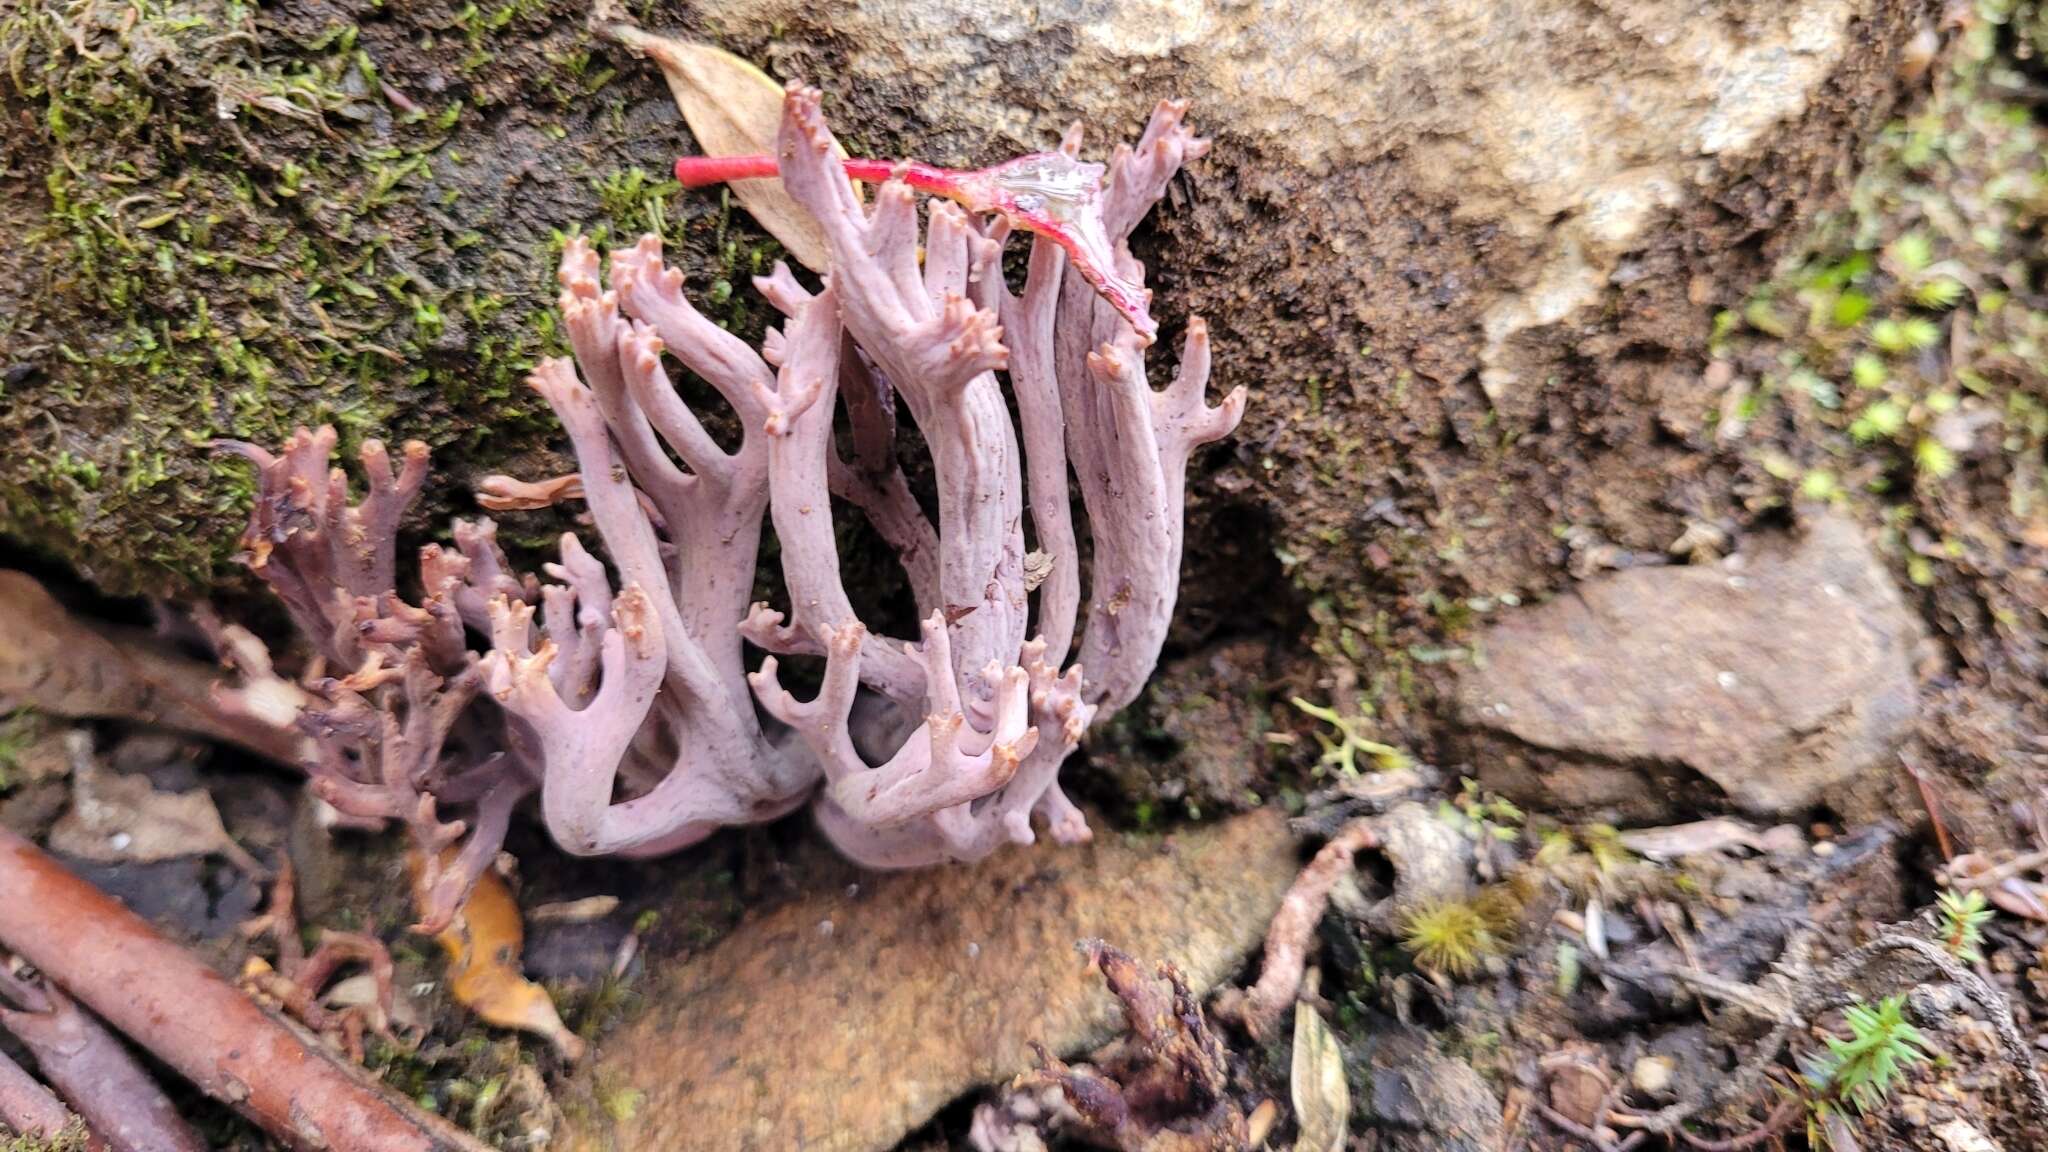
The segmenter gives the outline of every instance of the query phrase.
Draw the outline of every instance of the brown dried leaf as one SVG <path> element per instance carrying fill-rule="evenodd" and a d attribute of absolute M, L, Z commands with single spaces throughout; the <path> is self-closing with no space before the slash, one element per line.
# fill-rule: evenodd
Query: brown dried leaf
<path fill-rule="evenodd" d="M 49 846 L 62 854 L 99 863 L 151 863 L 182 857 L 221 854 L 247 873 L 260 876 L 264 871 L 228 834 L 210 794 L 204 788 L 175 793 L 157 790 L 146 776 L 125 776 L 100 767 L 88 756 L 78 759 L 73 776 L 72 806 L 50 831 Z"/>
<path fill-rule="evenodd" d="M 665 75 L 673 97 L 705 156 L 774 154 L 784 98 L 783 86 L 749 62 L 713 46 L 652 34 L 626 23 L 613 23 L 606 30 L 623 44 L 655 61 Z M 734 180 L 729 185 L 742 206 L 801 263 L 816 272 L 827 270 L 829 249 L 821 228 L 789 195 L 779 179 Z"/>
<path fill-rule="evenodd" d="M 523 945 L 523 926 L 518 905 L 496 871 L 486 870 L 449 928 L 435 936 L 449 957 L 448 987 L 452 997 L 491 1025 L 531 1032 L 548 1040 L 569 1060 L 581 1058 L 584 1042 L 564 1026 L 547 991 L 524 976 L 520 966 Z"/>
<path fill-rule="evenodd" d="M 1296 1005 L 1290 1092 L 1299 1130 L 1294 1152 L 1334 1152 L 1345 1145 L 1350 1105 L 1341 1049 L 1317 1010 L 1303 1001 Z"/>
<path fill-rule="evenodd" d="M 1679 825 L 1621 831 L 1618 838 L 1623 847 L 1652 860 L 1661 861 L 1718 852 L 1737 847 L 1763 852 L 1773 850 L 1772 834 L 1732 818 L 1720 817 Z"/>

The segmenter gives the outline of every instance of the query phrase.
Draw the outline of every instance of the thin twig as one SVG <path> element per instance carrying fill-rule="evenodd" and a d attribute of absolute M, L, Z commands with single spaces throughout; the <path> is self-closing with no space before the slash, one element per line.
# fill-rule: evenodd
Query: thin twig
<path fill-rule="evenodd" d="M 1331 888 L 1350 870 L 1356 853 L 1380 845 L 1375 825 L 1367 819 L 1357 819 L 1338 830 L 1294 881 L 1269 927 L 1260 977 L 1250 992 L 1218 1001 L 1219 1014 L 1236 1014 L 1254 1037 L 1265 1036 L 1296 999 L 1305 969 L 1308 946 L 1328 904 Z"/>
<path fill-rule="evenodd" d="M 1538 1115 L 1567 1134 L 1591 1144 L 1599 1152 L 1628 1152 L 1644 1141 L 1647 1131 L 1637 1130 L 1619 1142 L 1609 1140 L 1596 1130 L 1567 1117 L 1533 1095 L 1529 1101 Z"/>
<path fill-rule="evenodd" d="M 1902 765 L 1915 782 L 1935 833 L 1938 848 L 1944 861 L 1952 861 L 1955 857 L 1954 846 L 1942 817 L 1939 803 L 1923 771 L 1916 761 L 1917 757 L 1908 749 L 1902 749 L 1899 754 Z"/>
<path fill-rule="evenodd" d="M 71 1121 L 72 1116 L 57 1097 L 4 1053 L 0 1053 L 0 1133 L 11 1132 L 54 1139 Z"/>
<path fill-rule="evenodd" d="M 1797 1095 L 1788 1095 L 1761 1125 L 1749 1132 L 1723 1140 L 1710 1140 L 1697 1136 L 1681 1127 L 1674 1130 L 1681 1141 L 1700 1152 L 1742 1152 L 1758 1146 L 1787 1129 L 1805 1110 L 1805 1101 Z"/>
<path fill-rule="evenodd" d="M 228 1103 L 289 1147 L 310 1152 L 484 1152 L 480 1142 L 348 1068 L 268 1014 L 195 957 L 161 937 L 148 923 L 105 893 L 75 876 L 24 838 L 0 826 L 0 945 L 20 955 L 105 1021 L 215 1098 Z"/>
<path fill-rule="evenodd" d="M 1958 890 L 1984 889 L 1996 886 L 2006 880 L 2048 864 L 2048 848 L 2023 854 L 1979 872 L 1951 876 L 1951 885 Z"/>

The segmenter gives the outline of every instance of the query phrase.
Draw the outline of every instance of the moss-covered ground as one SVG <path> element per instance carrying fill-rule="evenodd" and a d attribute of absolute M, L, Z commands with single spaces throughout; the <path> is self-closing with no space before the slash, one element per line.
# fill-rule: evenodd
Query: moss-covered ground
<path fill-rule="evenodd" d="M 650 68 L 619 83 L 616 48 L 594 42 L 577 4 L 536 0 L 414 6 L 359 1 L 263 6 L 236 0 L 25 0 L 0 15 L 1 211 L 11 241 L 0 308 L 0 534 L 72 566 L 109 592 L 177 592 L 221 579 L 249 491 L 246 467 L 210 458 L 205 446 L 217 436 L 275 442 L 298 423 L 334 422 L 345 440 L 423 438 L 446 464 L 480 454 L 501 465 L 544 453 L 553 421 L 521 385 L 533 361 L 559 347 L 552 315 L 552 260 L 568 230 L 618 237 L 655 229 L 726 281 L 704 289 L 743 322 L 733 284 L 773 256 L 741 232 L 716 196 L 681 197 L 663 174 L 688 139 Z M 462 507 L 453 469 L 443 469 L 428 515 Z"/>

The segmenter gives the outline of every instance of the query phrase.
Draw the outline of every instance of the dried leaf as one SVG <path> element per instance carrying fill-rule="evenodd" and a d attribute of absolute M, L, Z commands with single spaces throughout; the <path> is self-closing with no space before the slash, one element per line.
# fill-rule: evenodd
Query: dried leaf
<path fill-rule="evenodd" d="M 1950 1120 L 1935 1127 L 1934 1133 L 1940 1140 L 1946 1152 L 2004 1152 L 1999 1145 L 1966 1121 L 1959 1118 Z"/>
<path fill-rule="evenodd" d="M 486 870 L 448 928 L 435 937 L 449 957 L 448 984 L 452 997 L 490 1025 L 526 1031 L 546 1038 L 569 1060 L 579 1059 L 584 1049 L 583 1041 L 564 1026 L 546 990 L 524 977 L 520 966 L 523 947 L 523 926 L 518 906 L 498 873 Z M 419 861 L 416 855 L 412 862 L 417 871 Z"/>
<path fill-rule="evenodd" d="M 625 23 L 613 23 L 606 30 L 621 43 L 655 61 L 666 77 L 672 96 L 705 156 L 773 154 L 783 109 L 784 87 L 749 62 L 712 46 L 656 35 Z M 742 206 L 802 264 L 821 273 L 829 265 L 828 244 L 818 223 L 794 201 L 778 179 L 735 180 L 729 185 Z"/>
<path fill-rule="evenodd" d="M 1290 1091 L 1299 1131 L 1294 1152 L 1332 1152 L 1344 1146 L 1350 1112 L 1350 1102 L 1341 1049 L 1319 1013 L 1305 1001 L 1296 1004 Z"/>
<path fill-rule="evenodd" d="M 97 766 L 89 756 L 77 762 L 73 777 L 72 806 L 50 831 L 49 847 L 67 856 L 102 863 L 152 863 L 186 856 L 224 855 L 246 874 L 261 876 L 264 870 L 228 835 L 210 794 L 203 789 L 175 793 L 156 790 L 147 777 L 122 775 Z"/>
<path fill-rule="evenodd" d="M 1771 849 L 1765 833 L 1741 821 L 1723 817 L 1678 825 L 1622 831 L 1618 838 L 1623 847 L 1652 860 L 1661 861 L 1722 851 L 1732 847 L 1741 847 L 1760 852 Z"/>
<path fill-rule="evenodd" d="M 531 923 L 563 923 L 567 924 L 586 923 L 602 919 L 617 910 L 621 903 L 618 897 L 610 895 L 596 895 L 575 900 L 538 905 L 529 911 L 526 918 Z"/>

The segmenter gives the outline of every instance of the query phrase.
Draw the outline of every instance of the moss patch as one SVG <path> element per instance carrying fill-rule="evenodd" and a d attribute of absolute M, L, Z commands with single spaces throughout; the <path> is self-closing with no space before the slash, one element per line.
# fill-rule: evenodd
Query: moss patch
<path fill-rule="evenodd" d="M 275 441 L 297 423 L 335 422 L 348 442 L 371 436 L 426 439 L 442 466 L 429 512 L 440 518 L 472 459 L 498 466 L 543 463 L 554 421 L 521 384 L 534 359 L 559 348 L 552 315 L 552 258 L 570 229 L 625 237 L 653 227 L 715 267 L 760 249 L 710 196 L 681 197 L 673 183 L 649 178 L 687 147 L 687 136 L 652 71 L 588 34 L 581 5 L 521 0 L 431 10 L 351 2 L 262 7 L 236 0 L 70 4 L 29 0 L 0 20 L 0 59 L 10 92 L 0 136 L 0 211 L 23 244 L 6 262 L 1 299 L 0 532 L 76 567 L 107 590 L 169 592 L 206 586 L 222 574 L 248 493 L 246 469 L 209 458 L 207 441 L 221 436 Z"/>
<path fill-rule="evenodd" d="M 1799 501 L 1822 501 L 1857 509 L 1884 525 L 1887 543 L 1906 581 L 1918 589 L 1965 666 L 2025 698 L 2048 651 L 2048 583 L 2039 576 L 2048 554 L 2048 268 L 2041 255 L 2048 202 L 2048 165 L 2038 113 L 2039 53 L 2048 43 L 2048 6 L 2012 0 L 1980 0 L 1949 59 L 1938 65 L 1934 97 L 1884 131 L 1844 210 L 1830 216 L 1807 247 L 1715 325 L 1716 390 L 1702 419 L 1745 459 L 1744 496 L 1753 510 Z"/>

